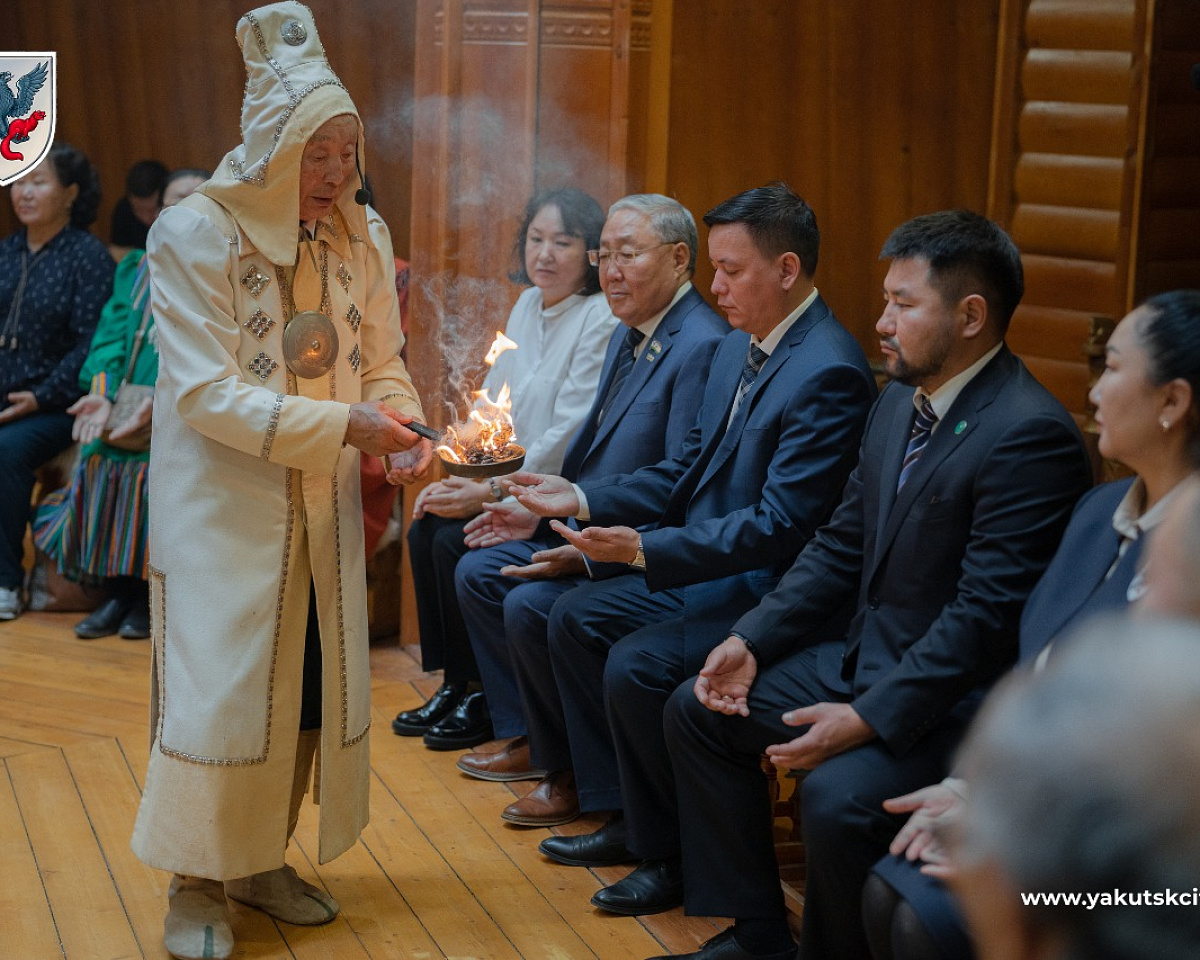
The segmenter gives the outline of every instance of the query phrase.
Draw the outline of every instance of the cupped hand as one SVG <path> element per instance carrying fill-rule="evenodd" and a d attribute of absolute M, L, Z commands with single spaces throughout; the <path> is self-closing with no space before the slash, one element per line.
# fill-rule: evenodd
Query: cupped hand
<path fill-rule="evenodd" d="M 579 513 L 580 504 L 573 485 L 562 477 L 551 475 L 543 475 L 524 472 L 512 474 L 508 492 L 534 514 L 544 517 L 572 517 Z"/>
<path fill-rule="evenodd" d="M 509 541 L 530 539 L 537 529 L 539 518 L 513 499 L 496 503 L 485 503 L 483 512 L 469 521 L 464 529 L 464 542 L 471 549 L 485 548 Z"/>
<path fill-rule="evenodd" d="M 911 793 L 884 801 L 883 807 L 892 814 L 911 813 L 909 818 L 889 846 L 889 852 L 896 856 L 904 856 L 911 861 L 919 859 L 927 863 L 942 864 L 947 860 L 942 841 L 946 831 L 960 818 L 965 808 L 965 799 L 951 784 L 959 781 L 947 781 L 917 790 Z"/>
<path fill-rule="evenodd" d="M 474 516 L 479 513 L 484 500 L 490 496 L 490 488 L 487 483 L 456 477 L 448 477 L 443 480 L 429 485 L 419 493 L 414 504 L 413 517 L 418 518 L 429 513 L 445 518 L 459 519 Z"/>
<path fill-rule="evenodd" d="M 611 527 L 587 527 L 582 530 L 575 530 L 557 520 L 552 520 L 550 526 L 580 552 L 594 562 L 603 563 L 629 563 L 635 560 L 639 539 L 639 533 L 632 528 L 623 526 Z"/>
<path fill-rule="evenodd" d="M 75 418 L 72 424 L 72 441 L 84 444 L 89 443 L 100 436 L 111 412 L 112 404 L 104 395 L 88 393 L 66 409 L 66 413 L 73 415 Z"/>
<path fill-rule="evenodd" d="M 153 408 L 153 396 L 149 395 L 143 398 L 133 413 L 121 426 L 111 431 L 109 436 L 114 439 L 122 439 L 144 431 L 148 440 L 151 427 Z"/>
<path fill-rule="evenodd" d="M 875 733 L 850 704 L 823 702 L 785 712 L 782 716 L 784 723 L 790 726 L 812 725 L 803 735 L 785 743 L 766 747 L 766 755 L 775 765 L 789 769 L 813 769 L 825 760 L 867 742 L 875 737 Z"/>
<path fill-rule="evenodd" d="M 552 579 L 561 577 L 581 575 L 586 572 L 583 556 L 570 544 L 557 547 L 537 552 L 531 555 L 529 564 L 521 566 L 511 565 L 501 568 L 500 573 L 504 575 L 527 579 Z"/>
<path fill-rule="evenodd" d="M 709 709 L 729 715 L 749 716 L 747 698 L 757 673 L 757 664 L 754 657 L 740 638 L 731 636 L 711 651 L 694 684 L 694 694 L 701 703 Z"/>

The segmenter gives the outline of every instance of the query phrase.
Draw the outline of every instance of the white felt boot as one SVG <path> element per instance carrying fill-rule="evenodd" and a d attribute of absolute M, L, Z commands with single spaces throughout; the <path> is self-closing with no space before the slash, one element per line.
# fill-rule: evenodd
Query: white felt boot
<path fill-rule="evenodd" d="M 222 883 L 219 881 L 174 875 L 168 890 L 169 906 L 164 925 L 164 944 L 171 955 L 179 960 L 225 960 L 231 956 L 234 948 L 234 939 Z"/>
<path fill-rule="evenodd" d="M 327 892 L 301 879 L 292 867 L 286 864 L 280 868 L 225 882 L 225 892 L 229 897 L 260 909 L 279 920 L 298 925 L 319 925 L 334 919 L 340 910 L 339 905 Z M 300 731 L 289 812 L 288 835 L 289 841 L 298 821 L 300 806 L 306 792 L 316 749 L 320 736 L 320 730 Z"/>

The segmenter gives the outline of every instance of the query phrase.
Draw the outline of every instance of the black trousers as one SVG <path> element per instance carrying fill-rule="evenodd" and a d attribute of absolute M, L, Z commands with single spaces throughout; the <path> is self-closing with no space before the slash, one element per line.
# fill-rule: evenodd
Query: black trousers
<path fill-rule="evenodd" d="M 304 645 L 300 723 L 300 731 L 319 729 L 322 727 L 322 658 L 315 586 L 311 585 Z"/>
<path fill-rule="evenodd" d="M 846 691 L 831 689 L 819 678 L 816 647 L 805 649 L 761 672 L 750 693 L 750 717 L 728 716 L 708 710 L 695 697 L 689 677 L 669 697 L 663 719 L 676 790 L 688 914 L 770 919 L 785 916 L 773 845 L 771 812 L 761 757 L 767 745 L 789 741 L 805 731 L 782 723 L 781 714 L 795 707 L 850 699 Z M 807 859 L 806 897 L 800 956 L 806 960 L 842 960 L 870 955 L 861 920 L 861 893 L 868 871 L 883 854 L 905 818 L 885 813 L 881 801 L 940 781 L 946 774 L 951 756 L 965 729 L 968 710 L 951 715 L 900 758 L 878 739 L 829 759 L 807 774 L 800 787 L 803 834 Z"/>
<path fill-rule="evenodd" d="M 427 671 L 443 669 L 446 682 L 479 681 L 480 675 L 468 633 L 460 611 L 455 582 L 455 567 L 468 550 L 463 541 L 463 529 L 468 521 L 461 519 L 449 519 L 427 514 L 413 522 L 407 535 L 416 600 L 423 669 Z"/>

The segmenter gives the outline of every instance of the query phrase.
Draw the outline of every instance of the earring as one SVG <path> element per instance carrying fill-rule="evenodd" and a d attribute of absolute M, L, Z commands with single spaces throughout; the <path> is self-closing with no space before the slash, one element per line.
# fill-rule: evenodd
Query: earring
<path fill-rule="evenodd" d="M 1161 423 L 1161 428 L 1164 433 L 1168 432 L 1171 426 L 1171 424 L 1168 420 L 1164 419 Z"/>

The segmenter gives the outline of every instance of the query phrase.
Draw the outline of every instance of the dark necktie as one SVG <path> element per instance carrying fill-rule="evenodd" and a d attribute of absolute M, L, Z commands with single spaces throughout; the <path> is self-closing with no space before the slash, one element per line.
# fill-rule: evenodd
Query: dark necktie
<path fill-rule="evenodd" d="M 767 358 L 768 354 L 755 345 L 751 345 L 746 361 L 742 370 L 738 387 L 733 403 L 730 415 L 730 421 L 737 412 L 745 396 L 748 392 Z"/>
<path fill-rule="evenodd" d="M 632 370 L 635 358 L 634 351 L 645 335 L 639 330 L 631 327 L 627 332 L 617 357 L 615 370 L 597 419 L 597 425 L 603 422 L 617 395 Z"/>
<path fill-rule="evenodd" d="M 938 418 L 931 405 L 928 397 L 925 397 L 913 424 L 897 486 L 897 493 L 903 487 L 913 466 L 917 461 L 928 442 L 934 425 L 938 422 Z"/>

